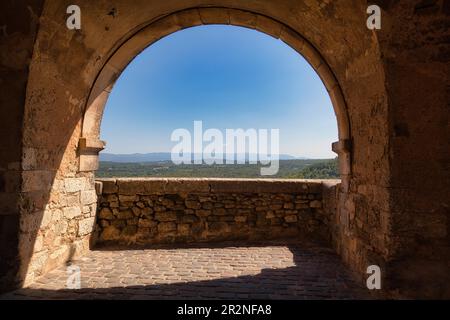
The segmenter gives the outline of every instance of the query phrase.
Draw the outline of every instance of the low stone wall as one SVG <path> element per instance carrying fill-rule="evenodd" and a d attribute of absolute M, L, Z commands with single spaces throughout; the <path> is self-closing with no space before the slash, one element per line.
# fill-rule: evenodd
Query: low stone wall
<path fill-rule="evenodd" d="M 255 240 L 296 237 L 330 241 L 329 225 L 330 215 L 327 210 L 323 210 L 322 195 L 323 182 L 316 180 L 192 179 L 143 179 L 105 179 L 97 180 L 98 185 L 99 199 L 95 238 L 97 244 L 113 243 L 118 244 L 153 244 L 199 242 L 233 240 Z"/>

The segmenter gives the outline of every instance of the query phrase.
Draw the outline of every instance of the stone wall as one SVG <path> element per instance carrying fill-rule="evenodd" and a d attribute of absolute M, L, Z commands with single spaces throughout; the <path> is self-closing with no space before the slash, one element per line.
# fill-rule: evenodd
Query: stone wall
<path fill-rule="evenodd" d="M 290 237 L 329 242 L 330 234 L 328 226 L 330 217 L 322 208 L 322 193 L 323 183 L 319 181 L 291 180 L 199 179 L 153 179 L 103 179 L 99 181 L 102 185 L 97 218 L 97 244 L 113 243 L 124 244 L 148 244 L 235 240 L 258 240 Z"/>
<path fill-rule="evenodd" d="M 25 100 L 22 127 L 22 144 L 23 164 L 28 168 L 19 171 L 24 176 L 20 195 L 21 219 L 31 218 L 37 223 L 26 232 L 19 230 L 3 234 L 9 238 L 17 237 L 23 245 L 13 253 L 19 260 L 6 256 L 10 265 L 20 265 L 21 272 L 5 275 L 9 280 L 12 276 L 21 281 L 50 268 L 54 263 L 44 255 L 36 255 L 33 251 L 34 242 L 42 231 L 38 223 L 51 199 L 65 193 L 57 190 L 59 181 L 74 178 L 85 178 L 91 181 L 84 191 L 93 190 L 94 167 L 88 171 L 81 160 L 91 156 L 92 149 L 101 149 L 100 136 L 83 134 L 91 127 L 100 127 L 101 113 L 90 115 L 91 106 L 104 103 L 111 89 L 104 77 L 98 76 L 110 73 L 119 74 L 124 70 L 106 67 L 115 52 L 129 40 L 133 43 L 138 40 L 135 33 L 147 27 L 154 31 L 143 40 L 151 42 L 162 37 L 161 29 L 175 31 L 189 26 L 212 23 L 242 25 L 252 28 L 263 24 L 267 33 L 284 41 L 307 57 L 312 48 L 319 53 L 321 58 L 309 57 L 310 62 L 320 75 L 334 75 L 335 83 L 325 76 L 323 80 L 327 82 L 331 101 L 340 101 L 333 106 L 345 105 L 349 118 L 348 128 L 352 135 L 339 138 L 352 138 L 350 188 L 343 188 L 340 199 L 348 209 L 340 210 L 342 221 L 349 221 L 348 217 L 355 217 L 353 208 L 374 221 L 382 208 L 382 222 L 389 221 L 389 207 L 386 200 L 389 196 L 389 158 L 385 147 L 389 145 L 388 108 L 384 78 L 384 67 L 375 34 L 366 28 L 367 1 L 324 1 L 268 0 L 245 1 L 237 0 L 176 0 L 158 1 L 138 0 L 134 1 L 120 0 L 114 2 L 81 0 L 76 3 L 83 9 L 82 30 L 76 31 L 65 28 L 67 1 L 45 1 L 43 10 L 39 17 L 39 27 L 29 68 L 27 91 L 21 98 Z M 390 227 L 385 224 L 362 224 L 361 232 L 355 229 L 355 223 L 341 224 L 338 234 L 343 235 L 338 248 L 348 265 L 363 275 L 368 264 L 374 261 L 367 253 L 375 253 L 377 262 L 384 259 L 388 249 L 387 236 Z M 62 246 L 56 241 L 44 249 L 50 252 L 64 252 L 72 237 L 67 233 Z M 185 17 L 174 13 L 198 8 L 197 22 L 186 24 Z M 272 21 L 278 21 L 294 32 L 283 33 Z M 39 187 L 28 188 L 27 184 L 34 181 L 44 181 Z M 237 15 L 230 14 L 231 8 L 244 11 Z M 357 250 L 349 251 L 349 246 L 357 242 Z M 341 118 L 342 108 L 337 108 L 337 117 Z M 7 126 L 7 131 L 16 130 L 15 125 Z M 299 41 L 294 35 L 301 35 L 306 41 Z M 132 59 L 135 54 L 128 53 L 126 59 Z M 115 16 L 110 15 L 113 6 L 116 12 Z M 63 261 L 66 254 L 61 254 L 59 261 Z M 168 16 L 160 23 L 158 18 Z M 361 195 L 361 189 L 370 191 Z M 37 272 L 28 272 L 30 266 Z M 365 234 L 370 234 L 373 238 L 367 239 Z M 329 67 L 330 72 L 321 72 Z M 83 208 L 80 197 L 79 207 Z"/>
<path fill-rule="evenodd" d="M 26 184 L 26 191 L 36 193 L 34 201 L 22 203 L 23 209 L 29 212 L 22 214 L 20 222 L 20 229 L 22 236 L 19 243 L 23 260 L 30 256 L 26 266 L 21 269 L 21 273 L 26 274 L 24 285 L 32 282 L 39 276 L 66 262 L 83 254 L 89 250 L 90 236 L 94 226 L 97 204 L 97 196 L 94 187 L 93 175 L 87 174 L 64 178 L 58 176 L 52 181 L 52 173 L 43 173 L 40 180 L 29 180 Z M 52 192 L 49 199 L 41 197 L 35 192 L 44 186 Z"/>
<path fill-rule="evenodd" d="M 24 197 L 22 190 L 23 172 L 28 169 L 22 162 L 23 158 L 22 152 L 23 142 L 23 126 L 27 83 L 29 79 L 29 65 L 33 54 L 39 23 L 39 18 L 43 10 L 44 0 L 24 0 L 22 1 L 1 1 L 0 6 L 0 152 L 0 291 L 4 288 L 9 288 L 17 285 L 17 274 L 23 264 L 19 255 L 21 202 Z"/>
<path fill-rule="evenodd" d="M 440 0 L 376 1 L 383 9 L 382 29 L 374 32 L 366 28 L 368 1 L 226 0 L 173 0 L 159 1 L 137 0 L 96 1 L 84 0 L 76 1 L 82 9 L 82 30 L 76 31 L 65 28 L 67 1 L 8 0 L 0 2 L 0 85 L 0 142 L 0 292 L 19 285 L 25 278 L 40 274 L 71 255 L 73 244 L 89 237 L 79 235 L 74 222 L 86 219 L 81 194 L 94 190 L 93 171 L 81 173 L 80 148 L 84 128 L 88 128 L 86 117 L 89 98 L 107 62 L 127 40 L 137 40 L 133 35 L 159 18 L 192 8 L 200 8 L 204 14 L 198 24 L 210 22 L 252 26 L 254 13 L 280 22 L 299 34 L 319 52 L 326 63 L 316 68 L 329 67 L 343 92 L 342 102 L 347 108 L 351 133 L 351 176 L 348 186 L 335 189 L 336 199 L 324 205 L 336 211 L 333 224 L 333 242 L 346 263 L 365 277 L 367 265 L 378 264 L 382 267 L 385 285 L 403 296 L 450 297 L 448 267 L 450 259 L 449 168 L 448 83 L 449 65 L 448 24 L 449 2 Z M 67 207 L 80 207 L 80 215 L 66 221 L 71 224 L 66 233 L 51 231 L 53 224 L 41 226 L 50 211 L 56 218 Z M 84 190 L 65 189 L 68 179 L 85 179 Z M 182 18 L 167 22 L 166 28 L 175 31 L 185 26 Z M 37 253 L 34 248 L 44 234 L 55 234 Z M 229 14 L 230 7 L 251 13 L 234 20 Z M 93 103 L 103 103 L 107 98 L 108 87 Z M 100 127 L 101 114 L 97 114 L 90 125 Z M 160 36 L 161 24 L 156 24 L 154 36 Z M 96 143 L 87 143 L 88 149 L 101 148 Z M 299 44 L 291 39 L 286 42 L 294 48 Z M 255 20 L 259 23 L 272 25 L 267 19 Z M 117 74 L 123 70 L 107 70 Z M 56 252 L 60 253 L 57 259 L 52 259 Z M 109 14 L 114 7 L 116 15 Z"/>
<path fill-rule="evenodd" d="M 385 60 L 386 79 L 390 103 L 389 111 L 391 139 L 389 152 L 390 156 L 390 176 L 391 198 L 390 217 L 392 236 L 390 240 L 391 248 L 387 267 L 392 278 L 391 284 L 392 288 L 403 288 L 402 294 L 413 296 L 420 291 L 422 297 L 445 297 L 450 300 L 450 138 L 450 62 L 450 1 L 386 1 L 384 8 L 391 18 L 379 36 L 380 48 Z"/>

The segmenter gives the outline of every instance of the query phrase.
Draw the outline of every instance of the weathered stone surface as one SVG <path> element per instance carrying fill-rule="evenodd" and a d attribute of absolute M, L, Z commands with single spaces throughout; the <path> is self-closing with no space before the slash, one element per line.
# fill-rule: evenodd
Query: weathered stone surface
<path fill-rule="evenodd" d="M 97 195 L 95 190 L 89 190 L 87 191 L 82 191 L 80 195 L 80 201 L 82 205 L 89 205 L 97 202 Z"/>
<path fill-rule="evenodd" d="M 158 232 L 163 235 L 166 233 L 174 231 L 177 229 L 177 224 L 174 222 L 162 222 L 158 224 Z"/>
<path fill-rule="evenodd" d="M 65 187 L 65 191 L 69 193 L 72 192 L 76 192 L 81 191 L 85 189 L 85 179 L 83 178 L 66 178 L 64 181 Z"/>
<path fill-rule="evenodd" d="M 155 227 L 158 223 L 155 221 L 147 219 L 139 219 L 138 225 L 140 226 L 138 227 L 150 228 Z"/>
<path fill-rule="evenodd" d="M 134 225 L 127 225 L 122 231 L 122 235 L 126 237 L 135 235 L 137 231 L 137 227 Z"/>
<path fill-rule="evenodd" d="M 111 209 L 107 208 L 103 208 L 99 211 L 98 216 L 101 219 L 105 219 L 110 220 L 114 219 L 114 216 Z"/>
<path fill-rule="evenodd" d="M 189 235 L 190 231 L 190 224 L 177 224 L 177 231 L 179 235 L 185 236 Z"/>
<path fill-rule="evenodd" d="M 118 196 L 119 202 L 133 202 L 137 200 L 138 199 L 136 195 L 125 195 L 119 194 Z"/>
<path fill-rule="evenodd" d="M 132 180 L 126 179 L 126 190 L 136 190 L 136 195 L 107 194 L 100 195 L 99 201 L 97 229 L 101 232 L 99 241 L 123 243 L 153 244 L 171 242 L 190 242 L 210 240 L 222 240 L 238 238 L 259 239 L 291 237 L 303 236 L 318 239 L 328 238 L 330 232 L 327 226 L 329 219 L 327 213 L 316 211 L 309 203 L 321 201 L 312 199 L 322 199 L 321 188 L 309 188 L 308 182 L 302 181 L 297 189 L 301 193 L 285 193 L 290 187 L 286 188 L 281 180 L 272 186 L 277 187 L 266 193 L 247 192 L 243 194 L 227 192 L 233 189 L 231 180 L 223 180 L 226 192 L 217 192 L 212 189 L 204 193 L 203 186 L 206 180 L 209 184 L 210 179 L 194 179 L 188 183 L 188 179 L 183 179 L 184 188 L 182 193 L 161 194 L 160 190 L 154 189 L 154 193 L 150 193 L 151 187 L 145 187 L 145 179 Z M 309 214 L 304 214 L 301 222 L 292 230 L 292 225 L 298 221 L 298 211 L 293 209 L 298 201 L 304 204 Z M 175 183 L 179 189 L 180 179 L 161 179 L 165 189 L 175 190 L 170 185 Z M 158 180 L 153 178 L 148 181 L 152 187 L 159 184 Z M 122 201 L 120 211 L 114 206 L 118 199 Z M 316 190 L 315 194 L 305 193 L 305 190 Z M 220 179 L 213 179 L 216 186 L 220 184 Z M 290 186 L 297 182 L 285 181 Z M 237 186 L 241 185 L 243 181 L 236 181 Z M 122 232 L 116 233 L 111 226 Z M 120 178 L 115 183 L 122 185 Z M 139 187 L 143 187 L 145 191 L 139 191 Z M 185 193 L 189 188 L 194 191 Z M 276 207 L 277 211 L 269 210 Z M 197 188 L 196 183 L 202 184 Z M 317 182 L 311 182 L 315 186 Z M 203 190 L 199 194 L 197 190 Z M 224 188 L 217 187 L 216 190 Z M 131 226 L 138 228 L 127 228 Z M 317 221 L 321 222 L 318 226 Z"/>
<path fill-rule="evenodd" d="M 78 217 L 82 214 L 81 211 L 80 207 L 76 206 L 72 207 L 69 207 L 63 208 L 63 213 L 64 217 L 68 219 L 72 219 Z"/>
<path fill-rule="evenodd" d="M 106 254 L 101 250 L 93 250 L 83 259 L 76 261 L 82 271 L 82 290 L 67 290 L 67 266 L 62 266 L 39 279 L 39 283 L 34 283 L 29 287 L 1 296 L 0 299 L 43 299 L 47 300 L 58 299 L 92 299 L 92 292 L 100 290 L 108 290 L 108 296 L 112 299 L 133 299 L 138 294 L 140 298 L 152 300 L 155 296 L 154 290 L 141 290 L 137 288 L 144 286 L 149 287 L 161 286 L 157 296 L 169 295 L 177 299 L 199 299 L 206 294 L 212 298 L 217 297 L 228 299 L 256 299 L 269 296 L 295 300 L 300 299 L 366 299 L 370 298 L 366 288 L 355 280 L 350 271 L 342 263 L 337 255 L 327 248 L 319 247 L 307 248 L 292 242 L 264 242 L 260 245 L 244 244 L 238 240 L 227 247 L 211 244 L 209 248 L 180 248 L 175 245 L 163 255 L 159 248 L 146 248 L 142 250 L 115 250 Z M 222 286 L 213 286 L 204 278 L 210 278 L 212 274 L 216 278 L 221 279 Z M 170 285 L 162 287 L 160 278 L 164 278 Z M 264 289 L 269 293 L 262 293 L 260 285 L 252 285 L 253 283 L 264 284 Z M 121 290 L 103 288 L 107 285 Z M 100 279 L 101 274 L 109 276 Z M 177 290 L 173 291 L 172 286 L 177 286 Z"/>
<path fill-rule="evenodd" d="M 171 212 L 167 211 L 169 212 L 159 212 L 155 213 L 155 220 L 163 222 L 172 221 L 176 221 L 177 219 L 177 215 L 175 212 Z"/>
<path fill-rule="evenodd" d="M 78 230 L 78 235 L 83 236 L 91 233 L 93 229 L 95 218 L 96 217 L 93 217 L 85 219 L 79 221 Z"/>
<path fill-rule="evenodd" d="M 298 219 L 296 215 L 289 215 L 285 216 L 285 221 L 289 223 L 294 223 L 298 221 Z"/>
<path fill-rule="evenodd" d="M 116 227 L 112 226 L 106 226 L 102 231 L 101 236 L 100 238 L 105 241 L 116 240 L 120 237 L 120 232 Z"/>
<path fill-rule="evenodd" d="M 201 208 L 201 204 L 199 202 L 195 201 L 186 200 L 186 202 L 185 203 L 187 208 L 192 209 L 199 209 Z"/>
<path fill-rule="evenodd" d="M 118 189 L 117 184 L 116 186 L 115 180 L 110 180 L 112 179 L 106 180 L 108 179 L 103 179 L 101 180 L 102 186 L 102 194 L 113 194 L 117 193 Z"/>
<path fill-rule="evenodd" d="M 20 228 L 22 232 L 31 232 L 36 229 L 40 227 L 39 226 L 41 222 L 41 214 L 37 212 L 33 214 L 22 215 L 20 222 Z"/>
<path fill-rule="evenodd" d="M 117 218 L 121 220 L 126 220 L 131 219 L 135 216 L 134 215 L 131 209 L 126 209 L 128 210 L 124 210 L 120 211 L 118 215 L 117 214 Z"/>
<path fill-rule="evenodd" d="M 280 1 L 258 0 L 251 1 L 199 0 L 186 5 L 185 1 L 168 1 L 162 5 L 156 1 L 115 1 L 116 14 L 110 22 L 101 18 L 101 12 L 109 12 L 102 2 L 80 0 L 84 9 L 82 34 L 55 27 L 55 20 L 61 22 L 61 4 L 57 1 L 6 2 L 2 7 L 3 19 L 1 74 L 2 83 L 0 117 L 0 195 L 0 216 L 1 236 L 0 283 L 14 283 L 25 275 L 34 277 L 47 270 L 54 260 L 43 254 L 33 256 L 31 247 L 18 245 L 29 235 L 20 231 L 20 223 L 51 204 L 53 209 L 83 205 L 74 203 L 63 205 L 66 194 L 93 189 L 92 172 L 83 172 L 87 161 L 94 167 L 98 155 L 80 153 L 79 139 L 99 140 L 100 122 L 108 94 L 118 75 L 141 50 L 161 38 L 182 28 L 207 23 L 237 24 L 260 30 L 283 40 L 308 60 L 324 82 L 336 113 L 340 140 L 335 146 L 340 159 L 342 183 L 335 191 L 336 205 L 327 206 L 324 211 L 332 214 L 332 243 L 347 264 L 364 276 L 368 264 L 377 263 L 390 272 L 384 278 L 391 291 L 416 296 L 423 291 L 427 297 L 450 297 L 448 286 L 443 288 L 442 283 L 450 283 L 448 268 L 449 253 L 448 224 L 449 163 L 448 88 L 448 1 L 381 1 L 383 24 L 382 30 L 370 31 L 366 28 L 367 1 Z M 247 182 L 236 186 L 203 182 L 204 192 L 242 193 L 249 189 L 255 192 L 269 192 L 274 187 L 269 183 Z M 147 190 L 147 182 L 138 188 L 122 185 L 124 194 L 134 195 L 136 189 L 144 192 L 165 194 L 170 189 L 195 193 L 184 180 L 169 186 L 163 180 Z M 45 247 L 50 251 L 61 252 L 55 260 L 65 256 L 66 243 Z M 313 185 L 307 189 L 282 191 L 288 193 L 315 193 Z M 427 214 L 438 215 L 425 223 Z M 114 181 L 110 189 L 117 193 Z M 39 224 L 33 234 L 41 232 Z M 117 201 L 109 206 L 119 207 Z"/>
<path fill-rule="evenodd" d="M 313 208 L 321 208 L 322 206 L 322 202 L 317 200 L 313 201 L 310 202 L 310 207 Z"/>

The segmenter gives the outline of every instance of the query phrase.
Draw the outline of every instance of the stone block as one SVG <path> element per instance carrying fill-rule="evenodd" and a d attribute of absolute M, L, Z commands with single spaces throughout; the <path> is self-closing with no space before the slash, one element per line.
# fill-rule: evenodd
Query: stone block
<path fill-rule="evenodd" d="M 118 191 L 118 187 L 115 179 L 102 179 L 98 181 L 102 183 L 102 194 L 104 195 L 113 194 L 115 195 Z"/>
<path fill-rule="evenodd" d="M 82 215 L 81 208 L 78 206 L 75 206 L 71 207 L 62 208 L 64 217 L 68 219 L 72 219 L 78 217 Z"/>
<path fill-rule="evenodd" d="M 284 218 L 287 223 L 294 223 L 298 221 L 298 217 L 295 215 L 287 215 L 289 216 L 285 216 L 285 218 Z"/>
<path fill-rule="evenodd" d="M 106 208 L 102 208 L 99 212 L 99 218 L 102 219 L 110 220 L 114 219 L 114 216 L 111 210 L 112 209 Z"/>
<path fill-rule="evenodd" d="M 177 227 L 177 233 L 181 235 L 186 236 L 190 234 L 190 228 L 191 228 L 190 224 L 178 224 Z"/>
<path fill-rule="evenodd" d="M 139 219 L 138 224 L 139 227 L 150 228 L 151 228 L 155 227 L 158 223 L 156 221 L 147 219 Z"/>
<path fill-rule="evenodd" d="M 109 226 L 104 228 L 100 236 L 101 239 L 107 241 L 115 240 L 119 239 L 120 235 L 120 230 L 113 226 Z"/>
<path fill-rule="evenodd" d="M 133 203 L 133 202 L 138 200 L 138 199 L 137 195 L 123 195 L 119 194 L 118 198 L 120 203 Z"/>
<path fill-rule="evenodd" d="M 97 195 L 95 190 L 89 190 L 87 191 L 82 191 L 80 195 L 80 200 L 82 205 L 89 205 L 97 202 Z"/>
<path fill-rule="evenodd" d="M 174 221 L 178 220 L 177 219 L 177 215 L 176 212 L 170 211 L 166 211 L 168 212 L 159 212 L 155 213 L 155 220 L 163 222 Z"/>
<path fill-rule="evenodd" d="M 91 217 L 91 218 L 84 219 L 79 221 L 78 228 L 78 234 L 79 236 L 83 236 L 89 234 L 93 231 L 94 221 L 95 223 L 95 217 Z"/>
<path fill-rule="evenodd" d="M 294 209 L 295 207 L 294 203 L 285 203 L 283 206 L 284 209 Z"/>
<path fill-rule="evenodd" d="M 64 180 L 65 190 L 68 193 L 81 191 L 85 189 L 85 178 L 67 178 Z"/>
<path fill-rule="evenodd" d="M 193 201 L 187 200 L 186 199 L 185 204 L 188 209 L 200 209 L 201 207 L 201 203 L 197 201 Z"/>
<path fill-rule="evenodd" d="M 134 216 L 133 212 L 129 209 L 121 211 L 120 211 L 117 217 L 118 219 L 125 220 L 133 218 Z"/>
<path fill-rule="evenodd" d="M 182 215 L 180 219 L 181 223 L 192 223 L 200 221 L 198 220 L 200 219 L 197 216 L 193 215 L 188 214 L 190 215 Z"/>
<path fill-rule="evenodd" d="M 226 210 L 223 208 L 215 208 L 214 210 L 213 208 L 212 214 L 215 215 L 222 216 L 227 214 L 227 210 Z"/>
<path fill-rule="evenodd" d="M 23 232 L 37 232 L 35 231 L 39 230 L 42 216 L 42 212 L 36 212 L 31 214 L 29 213 L 23 214 L 20 219 L 20 230 Z"/>
<path fill-rule="evenodd" d="M 206 217 L 212 214 L 212 211 L 210 210 L 204 210 L 200 209 L 202 210 L 197 210 L 195 211 L 197 216 L 202 217 Z"/>
<path fill-rule="evenodd" d="M 162 234 L 169 232 L 176 231 L 177 229 L 177 224 L 174 222 L 162 222 L 158 224 L 158 231 L 161 235 Z"/>
<path fill-rule="evenodd" d="M 33 171 L 24 171 L 22 174 L 22 186 L 21 188 L 22 192 L 45 191 L 50 191 L 54 177 L 54 172 L 50 171 L 39 171 L 35 170 Z M 15 184 L 11 183 L 15 180 L 17 180 L 12 178 L 12 177 L 7 180 L 6 188 L 7 187 L 6 191 L 14 192 L 15 187 L 10 187 Z M 7 172 L 6 175 L 15 175 L 17 172 Z"/>
<path fill-rule="evenodd" d="M 254 14 L 249 12 L 235 10 L 231 10 L 230 13 L 230 24 L 237 26 L 250 27 L 251 27 L 255 28 L 257 23 L 257 15 Z"/>
<path fill-rule="evenodd" d="M 161 194 L 165 194 L 165 184 L 167 183 L 167 179 L 130 179 L 118 179 L 116 183 L 118 187 L 118 193 L 122 195 L 129 195 L 134 196 L 138 194 L 140 195 Z"/>
<path fill-rule="evenodd" d="M 230 232 L 230 227 L 228 223 L 224 222 L 210 222 L 212 223 L 208 223 L 208 231 L 211 233 L 218 233 L 218 235 L 223 234 L 221 233 L 226 233 Z"/>
<path fill-rule="evenodd" d="M 228 11 L 218 8 L 203 8 L 199 9 L 200 16 L 203 23 L 204 24 L 228 24 L 230 23 L 230 19 Z"/>
<path fill-rule="evenodd" d="M 111 222 L 111 226 L 112 225 L 118 229 L 123 229 L 126 225 L 126 220 L 120 220 L 116 219 L 118 220 L 114 220 Z"/>
<path fill-rule="evenodd" d="M 273 211 L 270 211 L 266 213 L 266 219 L 271 219 L 275 217 L 275 215 Z"/>
<path fill-rule="evenodd" d="M 260 14 L 257 18 L 256 25 L 256 29 L 277 39 L 279 38 L 281 33 L 282 25 L 274 20 L 261 15 Z"/>
<path fill-rule="evenodd" d="M 121 234 L 125 236 L 133 236 L 137 233 L 137 229 L 138 230 L 136 225 L 128 225 L 122 230 Z"/>
<path fill-rule="evenodd" d="M 313 208 L 322 208 L 322 202 L 317 200 L 312 201 L 310 203 L 310 207 Z"/>

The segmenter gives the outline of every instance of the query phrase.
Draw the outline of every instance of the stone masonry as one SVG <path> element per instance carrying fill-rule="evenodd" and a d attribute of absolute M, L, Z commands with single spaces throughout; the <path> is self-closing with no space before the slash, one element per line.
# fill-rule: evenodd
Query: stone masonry
<path fill-rule="evenodd" d="M 118 248 L 92 251 L 82 258 L 70 262 L 81 269 L 81 289 L 72 290 L 67 288 L 67 266 L 61 267 L 50 272 L 28 287 L 0 296 L 0 300 L 19 299 L 104 299 L 158 300 L 175 299 L 183 300 L 200 299 L 285 299 L 293 300 L 304 299 L 372 299 L 369 291 L 355 279 L 353 274 L 346 268 L 332 249 L 286 241 L 271 241 L 254 243 L 230 242 L 215 244 L 182 246 L 178 245 L 162 245 L 155 248 L 142 249 Z"/>
<path fill-rule="evenodd" d="M 179 179 L 153 179 L 103 179 L 98 182 L 102 184 L 97 223 L 97 243 L 144 244 L 171 243 L 235 240 L 262 240 L 293 237 L 297 238 L 302 237 L 329 242 L 330 234 L 328 226 L 330 217 L 322 208 L 322 183 L 318 181 L 292 180 L 293 181 L 269 180 Z"/>
<path fill-rule="evenodd" d="M 31 250 L 32 254 L 26 269 L 22 269 L 22 273 L 26 273 L 25 286 L 43 274 L 89 250 L 90 235 L 94 226 L 97 204 L 97 197 L 92 174 L 84 176 L 55 179 L 50 187 L 52 195 L 42 211 L 38 209 L 39 201 L 25 203 L 23 207 L 31 212 L 24 214 L 20 222 L 20 229 L 24 236 L 19 245 L 25 250 Z M 28 181 L 27 185 L 32 191 L 45 181 L 41 180 L 37 181 Z"/>
<path fill-rule="evenodd" d="M 184 28 L 212 24 L 224 24 L 251 28 L 281 40 L 305 57 L 323 81 L 336 114 L 339 138 L 332 148 L 339 155 L 342 184 L 323 195 L 323 211 L 330 213 L 331 242 L 346 265 L 358 273 L 362 282 L 366 276 L 367 266 L 377 264 L 383 271 L 384 288 L 393 297 L 450 298 L 450 187 L 449 91 L 450 55 L 449 0 L 374 0 L 369 3 L 378 4 L 382 12 L 382 30 L 369 30 L 366 25 L 368 0 L 325 1 L 271 0 L 173 0 L 159 1 L 137 0 L 77 0 L 82 10 L 82 30 L 70 30 L 65 27 L 68 0 L 5 0 L 0 6 L 0 201 L 0 292 L 16 288 L 78 255 L 88 253 L 89 226 L 95 222 L 94 179 L 98 153 L 103 147 L 100 130 L 104 107 L 116 80 L 129 63 L 145 48 L 162 38 Z M 257 184 L 249 183 L 237 193 L 261 194 Z M 168 195 L 179 195 L 178 201 L 186 203 L 186 195 L 166 189 Z"/>

